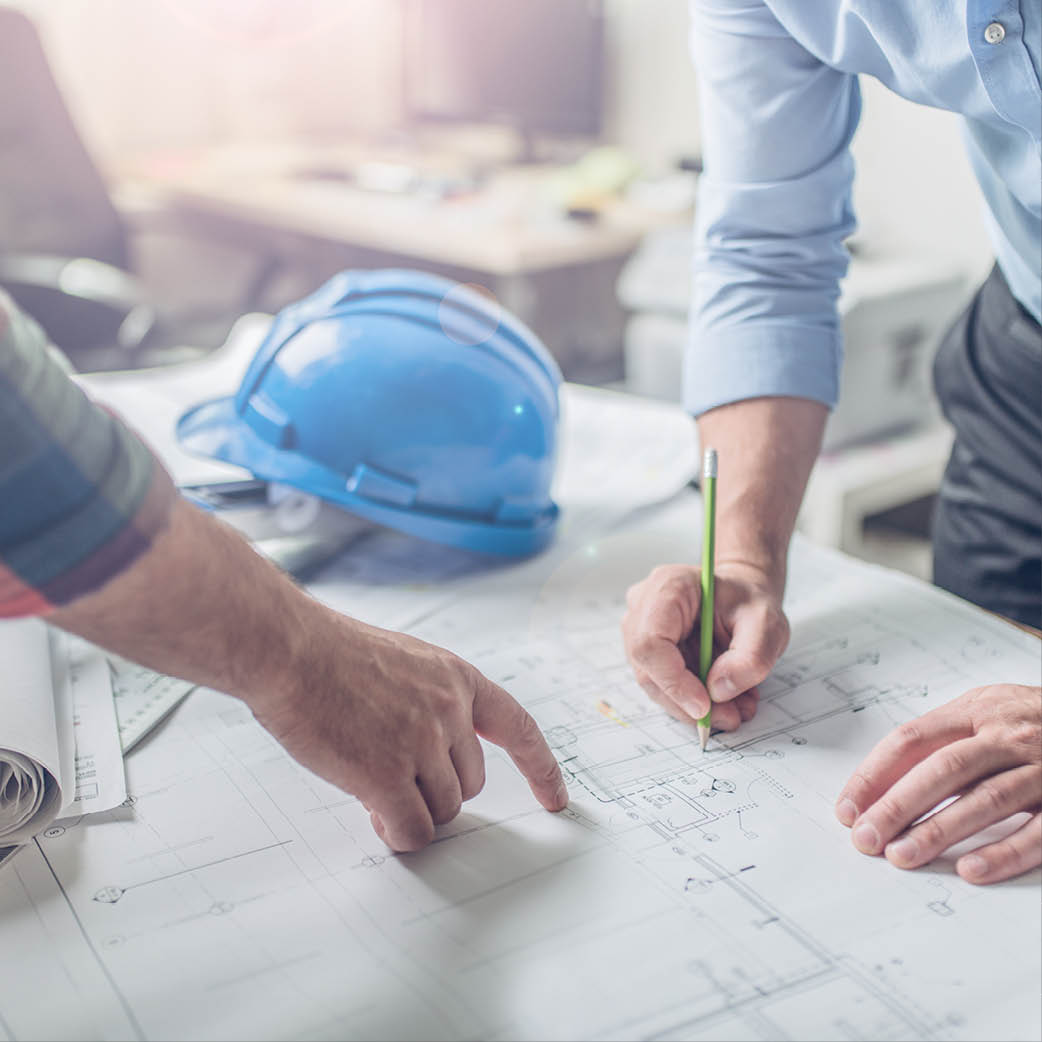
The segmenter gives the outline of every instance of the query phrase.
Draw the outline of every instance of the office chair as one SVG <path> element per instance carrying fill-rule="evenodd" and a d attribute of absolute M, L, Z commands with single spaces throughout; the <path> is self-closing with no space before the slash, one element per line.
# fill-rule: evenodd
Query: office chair
<path fill-rule="evenodd" d="M 0 6 L 0 284 L 26 312 L 34 316 L 79 370 L 128 368 L 179 361 L 220 343 L 237 315 L 207 315 L 176 323 L 164 317 L 132 270 L 130 229 L 113 204 L 106 185 L 77 130 L 55 80 L 34 23 L 20 11 Z"/>

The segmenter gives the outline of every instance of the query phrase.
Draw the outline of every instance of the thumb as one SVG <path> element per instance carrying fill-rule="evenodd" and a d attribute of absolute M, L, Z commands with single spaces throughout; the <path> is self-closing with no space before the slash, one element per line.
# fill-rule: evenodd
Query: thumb
<path fill-rule="evenodd" d="M 731 633 L 730 645 L 714 662 L 707 676 L 707 686 L 713 702 L 726 702 L 760 684 L 766 679 L 787 645 L 789 634 L 788 622 L 779 608 L 767 601 L 759 600 L 740 604 L 734 609 L 731 620 L 723 620 Z"/>

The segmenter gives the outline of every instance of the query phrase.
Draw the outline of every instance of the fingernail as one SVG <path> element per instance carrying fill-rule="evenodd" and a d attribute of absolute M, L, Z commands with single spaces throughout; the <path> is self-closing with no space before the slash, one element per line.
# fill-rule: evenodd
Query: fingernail
<path fill-rule="evenodd" d="M 960 859 L 959 865 L 963 870 L 963 874 L 972 877 L 982 877 L 988 872 L 988 863 L 984 858 L 976 854 L 970 854 Z"/>
<path fill-rule="evenodd" d="M 874 854 L 878 851 L 880 844 L 880 839 L 877 831 L 874 826 L 866 822 L 859 825 L 853 830 L 852 839 L 855 846 L 862 852 L 868 854 Z"/>
<path fill-rule="evenodd" d="M 737 696 L 739 692 L 736 686 L 731 678 L 725 675 L 715 680 L 710 690 L 710 695 L 713 701 L 721 702 L 730 700 Z"/>
<path fill-rule="evenodd" d="M 912 837 L 905 837 L 887 845 L 885 853 L 888 859 L 902 865 L 911 865 L 918 859 L 919 853 L 918 843 Z"/>
<path fill-rule="evenodd" d="M 569 794 L 565 783 L 562 781 L 556 790 L 555 795 L 555 803 L 558 805 L 559 809 L 564 809 L 567 805 L 569 801 Z"/>
<path fill-rule="evenodd" d="M 845 826 L 850 827 L 856 819 L 858 815 L 858 811 L 856 805 L 848 798 L 843 798 L 837 803 L 836 810 L 836 815 L 839 821 Z"/>

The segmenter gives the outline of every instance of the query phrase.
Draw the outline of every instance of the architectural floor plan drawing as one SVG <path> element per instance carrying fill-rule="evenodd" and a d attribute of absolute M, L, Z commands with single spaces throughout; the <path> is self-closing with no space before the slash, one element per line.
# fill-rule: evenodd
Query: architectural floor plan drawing
<path fill-rule="evenodd" d="M 624 591 L 654 563 L 696 558 L 699 501 L 686 495 L 617 532 L 511 570 L 463 576 L 413 618 L 412 632 L 464 654 L 531 709 L 569 778 L 572 803 L 558 816 L 541 811 L 506 756 L 487 746 L 487 787 L 420 855 L 392 856 L 371 831 L 363 807 L 294 764 L 237 701 L 211 692 L 195 691 L 127 765 L 128 804 L 104 815 L 49 831 L 0 874 L 0 1038 L 298 1039 L 1028 1039 L 1039 1037 L 1039 871 L 992 888 L 973 888 L 954 875 L 951 854 L 914 873 L 856 853 L 831 810 L 840 786 L 875 742 L 896 725 L 979 684 L 1001 680 L 1038 683 L 1039 642 L 922 584 L 797 543 L 790 569 L 791 646 L 764 690 L 759 715 L 734 735 L 715 735 L 703 756 L 692 731 L 649 704 L 628 673 L 618 632 Z"/>

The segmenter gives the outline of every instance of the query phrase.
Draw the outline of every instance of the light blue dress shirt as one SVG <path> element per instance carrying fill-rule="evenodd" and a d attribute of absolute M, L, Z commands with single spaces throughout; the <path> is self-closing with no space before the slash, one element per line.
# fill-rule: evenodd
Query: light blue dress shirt
<path fill-rule="evenodd" d="M 859 74 L 870 74 L 907 99 L 962 114 L 969 155 L 984 195 L 996 258 L 1015 296 L 1037 319 L 1042 318 L 1042 196 L 1040 50 L 1042 43 L 1042 0 L 713 0 L 692 0 L 692 46 L 700 87 L 705 165 L 697 209 L 697 247 L 692 332 L 685 371 L 685 403 L 695 415 L 721 404 L 764 395 L 797 396 L 836 404 L 841 347 L 836 301 L 848 259 L 842 240 L 855 229 L 851 192 L 854 170 L 849 147 L 860 117 Z"/>

